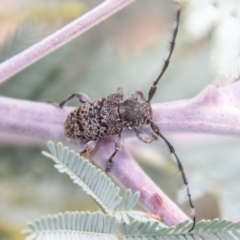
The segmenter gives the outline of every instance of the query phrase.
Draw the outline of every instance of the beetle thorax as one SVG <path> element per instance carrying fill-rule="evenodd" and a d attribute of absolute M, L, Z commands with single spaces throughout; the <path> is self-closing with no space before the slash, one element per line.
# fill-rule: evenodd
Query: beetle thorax
<path fill-rule="evenodd" d="M 142 125 L 148 125 L 150 120 L 152 120 L 152 111 L 151 106 L 149 103 L 145 102 L 141 102 L 133 99 L 127 98 L 126 100 L 122 101 L 119 105 L 119 115 L 122 121 L 123 127 L 131 129 L 132 128 L 136 128 L 141 126 Z"/>

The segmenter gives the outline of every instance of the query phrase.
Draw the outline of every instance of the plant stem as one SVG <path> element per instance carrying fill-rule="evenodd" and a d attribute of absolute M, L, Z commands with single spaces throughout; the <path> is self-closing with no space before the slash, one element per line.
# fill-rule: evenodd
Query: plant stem
<path fill-rule="evenodd" d="M 107 18 L 135 0 L 107 0 L 102 3 L 95 8 L 85 14 L 51 35 L 20 53 L 15 56 L 4 62 L 0 66 L 0 83 L 6 80 L 12 76 L 45 56 L 68 42 L 78 36 Z"/>
<path fill-rule="evenodd" d="M 69 144 L 69 143 L 64 135 L 63 126 L 66 116 L 74 108 L 66 107 L 60 109 L 49 104 L 12 99 L 3 97 L 0 97 L 0 113 L 2 117 L 0 119 L 0 130 L 7 132 L 19 134 L 24 136 L 29 135 L 35 138 L 45 140 L 62 141 L 64 145 L 68 146 L 79 152 L 85 142 L 79 141 L 81 147 L 77 147 Z M 160 216 L 167 225 L 174 225 L 189 218 L 177 207 L 175 203 L 170 200 L 162 190 L 158 188 L 155 184 L 144 172 L 128 152 L 124 148 L 115 156 L 113 165 L 110 173 L 119 183 L 127 188 L 131 188 L 134 192 L 138 190 L 141 194 L 140 200 L 144 208 L 149 212 Z M 94 159 L 95 164 L 105 169 L 106 161 L 114 150 L 114 144 L 115 136 L 100 140 L 91 155 Z M 129 131 L 122 135 L 125 136 L 129 135 Z"/>

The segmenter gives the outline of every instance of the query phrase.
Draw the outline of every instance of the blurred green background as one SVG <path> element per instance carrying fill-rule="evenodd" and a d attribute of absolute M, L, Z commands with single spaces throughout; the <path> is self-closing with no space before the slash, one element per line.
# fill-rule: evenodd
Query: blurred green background
<path fill-rule="evenodd" d="M 0 85 L 0 95 L 14 98 L 46 102 L 50 100 L 58 102 L 77 90 L 86 93 L 92 100 L 115 92 L 118 86 L 122 86 L 126 97 L 136 88 L 142 90 L 146 95 L 161 68 L 169 47 L 169 42 L 174 25 L 175 13 L 174 5 L 165 0 L 137 0 L 132 4 L 61 48 Z M 53 167 L 53 163 L 40 154 L 42 149 L 46 150 L 46 143 L 38 139 L 32 139 L 0 132 L 0 239 L 24 239 L 20 232 L 25 226 L 26 221 L 34 219 L 43 215 L 66 211 L 85 210 L 93 211 L 97 209 L 95 203 L 73 183 L 67 176 L 59 174 Z M 185 168 L 196 207 L 198 219 L 220 217 L 235 221 L 240 221 L 240 157 L 239 139 L 235 138 L 202 134 L 164 133 L 176 149 Z M 211 62 L 216 36 L 217 22 L 207 23 L 201 18 L 197 23 L 202 27 L 197 36 L 193 34 L 194 20 L 189 27 L 189 15 L 208 6 L 220 11 L 222 6 L 218 1 L 205 1 L 205 5 L 193 4 L 197 1 L 182 1 L 182 15 L 176 47 L 169 67 L 161 80 L 153 103 L 192 98 L 217 77 L 217 70 Z M 0 0 L 0 58 L 1 62 L 18 53 L 62 27 L 101 2 L 96 0 L 75 1 L 34 0 L 8 1 Z M 134 147 L 133 154 L 142 166 L 163 190 L 187 212 L 189 208 L 186 199 L 185 193 L 181 191 L 182 181 L 177 169 L 172 161 L 166 148 L 160 141 L 147 146 L 133 138 L 124 143 Z M 71 104 L 77 106 L 78 102 L 74 100 Z"/>

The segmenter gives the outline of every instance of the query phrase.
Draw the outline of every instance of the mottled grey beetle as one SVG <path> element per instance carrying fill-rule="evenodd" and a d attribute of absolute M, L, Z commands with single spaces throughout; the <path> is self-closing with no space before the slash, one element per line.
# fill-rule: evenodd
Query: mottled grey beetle
<path fill-rule="evenodd" d="M 77 97 L 82 104 L 81 106 L 73 110 L 67 117 L 65 123 L 65 134 L 68 138 L 85 140 L 89 141 L 85 145 L 81 154 L 92 151 L 99 138 L 104 138 L 115 135 L 118 135 L 115 144 L 115 150 L 108 160 L 106 171 L 110 171 L 113 158 L 121 148 L 121 133 L 124 128 L 133 129 L 140 140 L 146 143 L 148 143 L 152 141 L 154 137 L 147 136 L 138 129 L 140 126 L 149 125 L 154 133 L 164 140 L 177 163 L 183 179 L 186 189 L 190 206 L 191 206 L 193 218 L 193 225 L 190 231 L 194 228 L 196 220 L 195 209 L 192 201 L 187 179 L 182 165 L 172 145 L 162 134 L 158 126 L 153 122 L 152 113 L 152 109 L 150 103 L 156 91 L 158 83 L 168 66 L 174 47 L 179 25 L 180 15 L 180 8 L 177 12 L 176 26 L 174 30 L 169 52 L 162 69 L 149 91 L 148 98 L 146 101 L 142 92 L 135 90 L 129 98 L 123 99 L 123 92 L 122 88 L 118 88 L 116 93 L 110 95 L 97 100 L 91 101 L 88 96 L 83 93 L 75 93 L 59 104 L 58 107 L 62 108 L 66 103 L 74 97 Z"/>

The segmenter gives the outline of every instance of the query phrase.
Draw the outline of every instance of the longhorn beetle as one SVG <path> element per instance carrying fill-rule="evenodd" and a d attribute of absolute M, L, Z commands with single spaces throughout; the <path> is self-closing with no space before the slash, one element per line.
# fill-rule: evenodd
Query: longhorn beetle
<path fill-rule="evenodd" d="M 190 231 L 194 229 L 196 220 L 195 208 L 192 201 L 187 179 L 182 165 L 176 153 L 174 148 L 171 144 L 162 134 L 158 126 L 154 123 L 152 115 L 152 109 L 150 103 L 157 89 L 157 85 L 168 66 L 174 48 L 180 20 L 180 8 L 178 8 L 176 15 L 176 24 L 170 44 L 170 50 L 159 75 L 151 87 L 148 94 L 148 99 L 146 100 L 142 92 L 137 90 L 133 91 L 129 98 L 123 99 L 123 90 L 120 86 L 115 93 L 97 100 L 91 101 L 88 96 L 83 93 L 74 93 L 65 100 L 56 105 L 61 108 L 70 100 L 76 96 L 82 104 L 81 106 L 73 110 L 66 118 L 64 127 L 65 129 L 65 134 L 68 138 L 85 140 L 89 141 L 85 145 L 81 153 L 81 154 L 92 151 L 100 138 L 105 138 L 114 135 L 118 135 L 115 144 L 115 150 L 108 160 L 106 168 L 106 171 L 110 171 L 112 163 L 114 157 L 121 148 L 121 133 L 124 128 L 133 129 L 135 132 L 138 139 L 146 143 L 152 142 L 154 137 L 147 136 L 137 128 L 144 125 L 150 125 L 152 131 L 166 143 L 171 153 L 176 161 L 182 177 L 187 193 L 190 206 L 192 210 L 193 225 Z"/>

